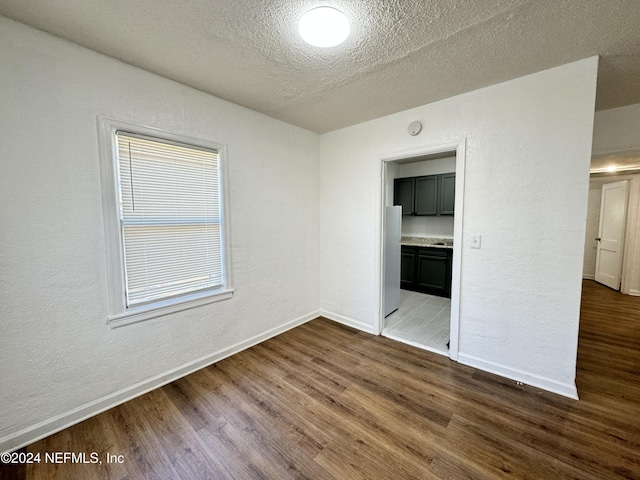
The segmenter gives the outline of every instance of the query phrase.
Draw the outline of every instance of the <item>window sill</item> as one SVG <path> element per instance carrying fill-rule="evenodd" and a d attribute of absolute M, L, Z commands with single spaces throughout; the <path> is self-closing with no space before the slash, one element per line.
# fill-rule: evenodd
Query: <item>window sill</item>
<path fill-rule="evenodd" d="M 116 328 L 132 324 L 186 310 L 232 298 L 234 289 L 226 289 L 191 295 L 178 300 L 172 300 L 130 309 L 121 314 L 110 316 L 107 322 L 111 328 Z"/>

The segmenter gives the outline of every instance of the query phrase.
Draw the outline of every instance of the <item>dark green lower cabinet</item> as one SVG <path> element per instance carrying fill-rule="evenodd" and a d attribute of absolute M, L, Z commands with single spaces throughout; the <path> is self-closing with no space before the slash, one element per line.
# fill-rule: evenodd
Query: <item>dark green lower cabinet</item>
<path fill-rule="evenodd" d="M 408 248 L 403 246 L 401 249 L 401 288 L 409 290 L 413 290 L 413 286 L 415 282 L 416 268 L 416 252 L 415 248 Z"/>
<path fill-rule="evenodd" d="M 451 298 L 451 282 L 452 250 L 439 248 L 419 247 L 402 246 L 401 261 L 401 288 L 419 292 Z"/>

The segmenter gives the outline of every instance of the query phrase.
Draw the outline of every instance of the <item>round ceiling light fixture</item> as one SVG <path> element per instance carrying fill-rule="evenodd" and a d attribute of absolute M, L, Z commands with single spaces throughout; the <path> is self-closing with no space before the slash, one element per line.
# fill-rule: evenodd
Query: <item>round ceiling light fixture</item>
<path fill-rule="evenodd" d="M 336 46 L 344 42 L 349 35 L 350 31 L 350 24 L 345 14 L 334 8 L 325 6 L 315 8 L 305 13 L 302 17 L 299 24 L 299 32 L 304 41 L 313 46 L 325 48 Z"/>

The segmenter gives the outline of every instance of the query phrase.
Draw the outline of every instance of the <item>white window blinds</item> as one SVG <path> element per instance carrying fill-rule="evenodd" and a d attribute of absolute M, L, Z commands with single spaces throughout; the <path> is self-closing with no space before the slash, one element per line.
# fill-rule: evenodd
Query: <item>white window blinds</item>
<path fill-rule="evenodd" d="M 130 307 L 224 286 L 223 271 L 218 152 L 118 131 L 116 133 L 120 212 L 120 225 L 124 252 L 125 288 L 126 306 Z"/>

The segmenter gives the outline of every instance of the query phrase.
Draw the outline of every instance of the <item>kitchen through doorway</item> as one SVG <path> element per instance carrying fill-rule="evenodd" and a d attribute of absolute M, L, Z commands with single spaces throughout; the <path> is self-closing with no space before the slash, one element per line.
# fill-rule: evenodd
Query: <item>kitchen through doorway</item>
<path fill-rule="evenodd" d="M 383 160 L 383 228 L 380 332 L 383 336 L 457 360 L 459 322 L 459 303 L 461 223 L 461 191 L 464 177 L 460 178 L 459 165 L 464 170 L 463 158 L 459 157 L 464 141 L 450 148 L 418 154 L 414 153 Z"/>

